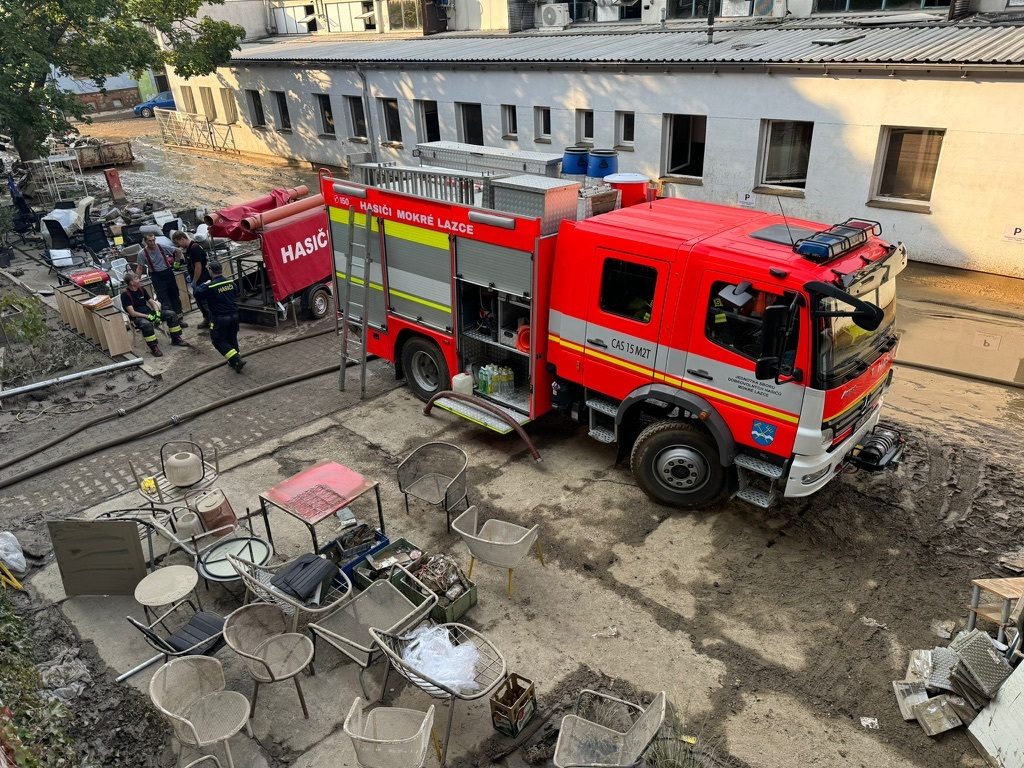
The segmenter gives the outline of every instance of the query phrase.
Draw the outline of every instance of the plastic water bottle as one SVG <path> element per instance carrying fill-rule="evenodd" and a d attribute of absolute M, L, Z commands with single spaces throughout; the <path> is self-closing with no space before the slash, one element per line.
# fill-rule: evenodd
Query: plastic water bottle
<path fill-rule="evenodd" d="M 478 378 L 478 389 L 481 394 L 488 394 L 489 391 L 488 386 L 489 371 L 487 365 L 480 367 Z"/>

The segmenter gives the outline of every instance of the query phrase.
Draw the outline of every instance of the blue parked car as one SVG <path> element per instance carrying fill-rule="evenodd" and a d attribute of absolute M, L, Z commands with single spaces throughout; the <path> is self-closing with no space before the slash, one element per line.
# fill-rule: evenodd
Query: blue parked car
<path fill-rule="evenodd" d="M 172 110 L 176 108 L 172 93 L 169 91 L 164 91 L 147 101 L 139 104 L 134 107 L 134 115 L 146 118 L 154 117 L 154 108 L 170 109 Z"/>

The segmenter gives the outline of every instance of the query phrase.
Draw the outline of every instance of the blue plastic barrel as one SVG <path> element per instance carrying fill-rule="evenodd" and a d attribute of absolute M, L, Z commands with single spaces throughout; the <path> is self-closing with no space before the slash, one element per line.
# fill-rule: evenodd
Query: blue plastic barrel
<path fill-rule="evenodd" d="M 569 176 L 585 176 L 587 173 L 590 151 L 587 147 L 567 147 L 564 151 L 562 163 L 562 174 Z"/>
<path fill-rule="evenodd" d="M 586 174 L 590 178 L 602 179 L 611 174 L 617 173 L 618 167 L 618 155 L 617 151 L 608 149 L 596 149 L 590 151 Z"/>

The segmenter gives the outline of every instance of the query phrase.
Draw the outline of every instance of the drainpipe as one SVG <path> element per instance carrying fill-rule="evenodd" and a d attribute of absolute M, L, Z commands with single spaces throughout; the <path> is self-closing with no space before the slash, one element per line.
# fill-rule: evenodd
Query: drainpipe
<path fill-rule="evenodd" d="M 364 113 L 368 135 L 367 139 L 369 143 L 372 162 L 379 163 L 376 133 L 374 125 L 372 105 L 365 74 L 360 66 L 356 65 L 355 70 L 361 82 L 362 88 L 362 97 Z"/>
<path fill-rule="evenodd" d="M 15 388 L 0 390 L 0 399 L 4 399 L 54 385 L 68 382 L 125 368 L 137 366 L 143 363 L 142 358 L 137 358 L 121 361 L 85 371 L 78 372 Z"/>

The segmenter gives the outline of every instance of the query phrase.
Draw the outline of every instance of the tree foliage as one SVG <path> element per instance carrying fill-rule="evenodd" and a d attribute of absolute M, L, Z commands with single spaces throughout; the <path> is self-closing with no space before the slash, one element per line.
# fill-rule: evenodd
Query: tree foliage
<path fill-rule="evenodd" d="M 0 131 L 10 134 L 23 160 L 36 155 L 48 133 L 70 130 L 70 118 L 86 118 L 85 109 L 69 94 L 58 90 L 51 75 L 51 66 L 60 72 L 78 78 L 94 80 L 101 88 L 108 77 L 127 71 L 138 75 L 149 66 L 173 65 L 182 77 L 207 74 L 228 61 L 245 33 L 241 27 L 207 17 L 195 19 L 203 0 L 3 0 L 0 4 Z M 154 33 L 159 32 L 170 45 L 162 49 Z"/>

